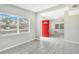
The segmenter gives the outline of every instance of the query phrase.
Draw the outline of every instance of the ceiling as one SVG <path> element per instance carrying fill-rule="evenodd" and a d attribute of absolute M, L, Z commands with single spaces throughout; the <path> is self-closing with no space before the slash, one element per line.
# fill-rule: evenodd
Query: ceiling
<path fill-rule="evenodd" d="M 54 17 L 56 19 L 60 18 L 64 16 L 64 12 L 68 10 L 68 8 L 66 7 L 64 8 L 58 9 L 54 11 L 44 12 L 46 13 L 40 13 L 41 16 L 50 17 Z"/>
<path fill-rule="evenodd" d="M 49 8 L 59 5 L 57 4 L 15 4 L 15 6 L 17 6 L 21 8 L 27 9 L 31 11 L 36 12 L 42 11 Z"/>

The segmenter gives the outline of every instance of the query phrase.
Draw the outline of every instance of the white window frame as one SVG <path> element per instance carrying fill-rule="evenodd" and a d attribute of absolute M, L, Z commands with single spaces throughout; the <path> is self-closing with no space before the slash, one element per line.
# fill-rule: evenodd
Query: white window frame
<path fill-rule="evenodd" d="M 27 18 L 29 23 L 29 31 L 27 32 L 20 32 L 19 29 L 19 18 L 21 17 L 17 17 L 18 21 L 17 20 L 18 25 L 17 23 L 18 27 L 17 26 L 18 30 L 17 28 L 18 34 L 20 34 L 29 33 L 30 31 L 30 18 Z M 26 18 L 25 16 L 24 18 Z"/>
<path fill-rule="evenodd" d="M 16 21 L 17 19 L 17 29 L 16 33 L 9 33 L 0 35 L 0 37 L 7 36 L 11 36 L 16 35 L 25 34 L 30 32 L 30 22 L 30 18 L 27 18 L 29 23 L 29 28 L 28 29 L 29 31 L 27 32 L 20 32 L 19 29 L 19 19 L 20 17 L 15 15 L 17 17 Z M 9 14 L 10 13 L 2 12 L 1 13 Z M 22 17 L 24 16 L 20 16 Z M 26 18 L 25 16 L 24 18 Z"/>

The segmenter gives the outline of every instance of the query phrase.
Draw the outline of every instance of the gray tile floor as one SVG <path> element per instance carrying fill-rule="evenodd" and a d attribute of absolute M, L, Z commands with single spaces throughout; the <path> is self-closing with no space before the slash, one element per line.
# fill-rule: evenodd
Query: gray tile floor
<path fill-rule="evenodd" d="M 68 43 L 63 41 L 63 39 L 54 39 L 50 40 L 34 40 L 30 42 L 23 44 L 13 48 L 8 49 L 4 51 L 0 52 L 0 54 L 78 54 L 79 52 L 79 45 L 77 44 Z"/>

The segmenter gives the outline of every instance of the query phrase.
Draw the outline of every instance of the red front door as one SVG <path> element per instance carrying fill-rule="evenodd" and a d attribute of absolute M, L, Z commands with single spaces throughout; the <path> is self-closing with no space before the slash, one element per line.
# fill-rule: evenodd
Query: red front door
<path fill-rule="evenodd" d="M 42 20 L 42 36 L 45 37 L 49 37 L 49 20 Z"/>

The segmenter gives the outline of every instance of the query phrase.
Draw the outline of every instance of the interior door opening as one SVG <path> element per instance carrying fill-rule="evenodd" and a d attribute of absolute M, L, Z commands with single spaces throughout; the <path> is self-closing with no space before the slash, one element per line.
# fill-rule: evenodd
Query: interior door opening
<path fill-rule="evenodd" d="M 64 38 L 64 19 L 53 19 L 55 20 L 50 20 L 50 27 L 49 34 L 50 32 L 50 37 L 59 38 Z"/>

